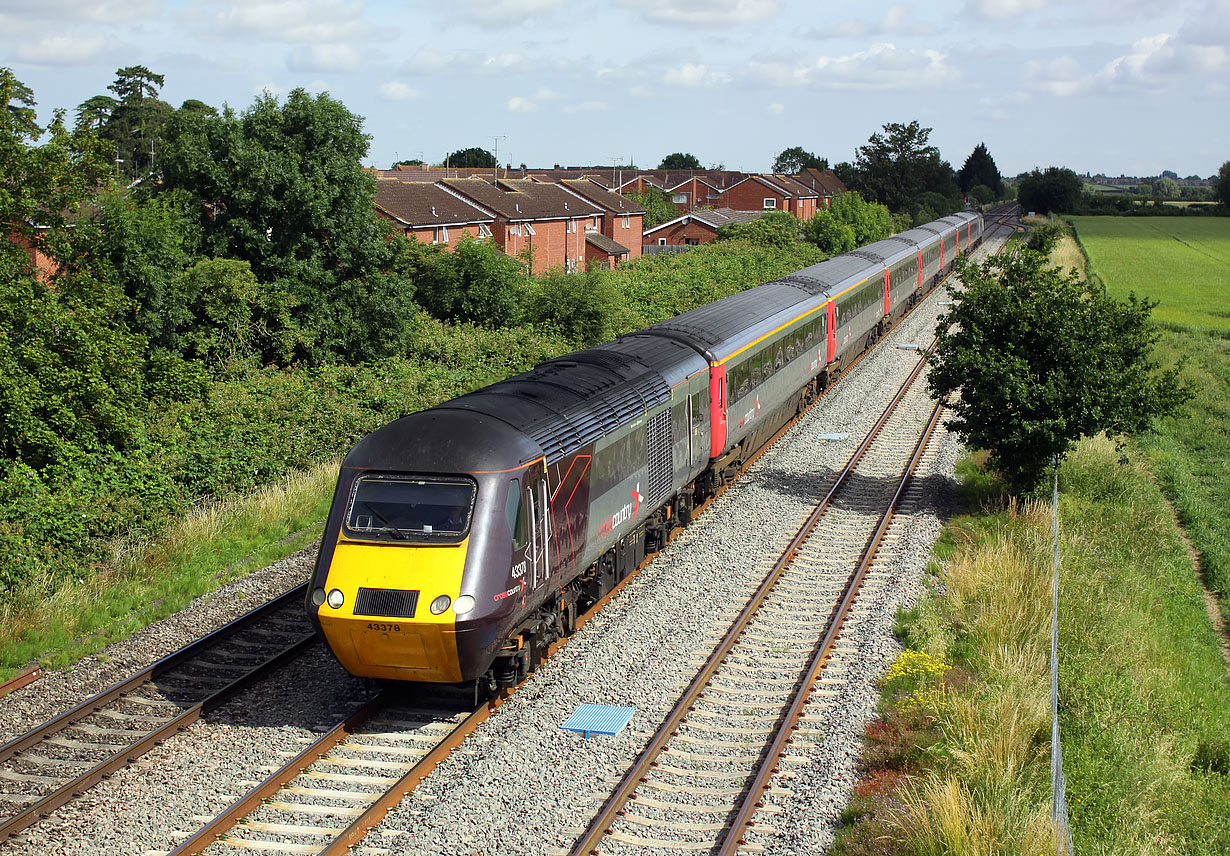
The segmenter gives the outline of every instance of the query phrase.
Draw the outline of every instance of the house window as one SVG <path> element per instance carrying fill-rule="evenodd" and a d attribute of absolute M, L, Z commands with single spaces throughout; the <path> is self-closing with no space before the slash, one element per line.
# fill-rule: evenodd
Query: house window
<path fill-rule="evenodd" d="M 763 209 L 776 209 L 777 205 L 777 200 L 774 198 L 763 198 Z"/>
<path fill-rule="evenodd" d="M 685 193 L 677 193 L 672 195 L 672 202 L 676 204 L 687 204 L 689 200 L 689 194 Z"/>
<path fill-rule="evenodd" d="M 661 246 L 666 246 L 667 244 L 667 238 L 661 237 L 659 238 L 658 239 L 658 245 Z"/>
<path fill-rule="evenodd" d="M 536 232 L 533 226 L 529 223 L 525 223 L 524 226 L 525 233 L 528 235 L 536 235 Z"/>
<path fill-rule="evenodd" d="M 440 242 L 448 244 L 449 238 L 448 231 L 447 227 L 440 227 Z"/>
<path fill-rule="evenodd" d="M 685 238 L 684 243 L 689 246 L 698 246 L 700 242 L 698 238 Z"/>
<path fill-rule="evenodd" d="M 479 224 L 479 233 L 480 237 L 492 237 L 492 232 L 490 228 L 485 224 Z"/>
<path fill-rule="evenodd" d="M 622 229 L 630 229 L 630 215 L 624 215 L 622 219 Z"/>
<path fill-rule="evenodd" d="M 577 231 L 576 224 L 576 220 L 567 220 L 567 233 L 574 233 Z"/>

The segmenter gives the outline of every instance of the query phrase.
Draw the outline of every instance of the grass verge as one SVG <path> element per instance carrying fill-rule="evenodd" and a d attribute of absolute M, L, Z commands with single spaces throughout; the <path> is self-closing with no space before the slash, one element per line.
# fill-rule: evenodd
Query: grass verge
<path fill-rule="evenodd" d="M 185 607 L 193 599 L 231 580 L 306 548 L 319 536 L 318 524 L 326 516 L 336 480 L 337 461 L 290 474 L 277 483 L 248 494 L 197 508 L 156 539 L 128 538 L 114 542 L 109 558 L 89 577 L 66 579 L 49 574 L 29 579 L 0 604 L 0 680 L 36 660 L 46 668 L 64 667 Z"/>
<path fill-rule="evenodd" d="M 1121 467 L 1116 446 L 1104 439 L 1084 441 L 1061 469 L 1061 513 L 1060 720 L 1074 842 L 1078 853 L 1153 854 L 1222 854 L 1230 851 L 1230 684 L 1190 561 L 1161 492 L 1140 462 Z M 908 649 L 882 679 L 881 717 L 867 728 L 862 777 L 835 846 L 836 854 L 1017 854 L 1029 856 L 1056 851 L 1050 822 L 1049 731 L 1050 524 L 1048 507 L 1030 504 L 970 514 L 951 521 L 937 546 L 931 592 L 899 623 Z M 971 486 L 983 496 L 992 494 L 985 483 Z"/>

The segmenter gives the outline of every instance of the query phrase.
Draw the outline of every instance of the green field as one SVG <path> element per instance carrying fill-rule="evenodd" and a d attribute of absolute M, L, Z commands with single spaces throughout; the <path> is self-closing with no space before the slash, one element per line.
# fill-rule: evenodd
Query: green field
<path fill-rule="evenodd" d="M 1102 278 L 1110 295 L 1122 299 L 1131 291 L 1160 302 L 1153 315 L 1157 321 L 1173 329 L 1230 333 L 1230 218 L 1073 217 L 1072 221 L 1089 256 L 1093 270 Z"/>

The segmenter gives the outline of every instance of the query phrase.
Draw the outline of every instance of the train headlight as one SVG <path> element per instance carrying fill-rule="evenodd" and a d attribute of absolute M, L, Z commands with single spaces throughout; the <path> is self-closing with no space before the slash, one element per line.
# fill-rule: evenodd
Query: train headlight
<path fill-rule="evenodd" d="M 475 599 L 469 595 L 461 595 L 453 604 L 453 610 L 456 615 L 460 616 L 468 613 L 475 607 Z"/>
<path fill-rule="evenodd" d="M 327 602 L 330 607 L 334 609 L 340 609 L 344 602 L 344 594 L 338 589 L 333 589 L 329 591 L 327 598 Z"/>
<path fill-rule="evenodd" d="M 318 607 L 325 603 L 326 597 L 325 591 L 322 587 L 318 587 L 312 590 L 311 601 L 314 606 Z"/>
<path fill-rule="evenodd" d="M 447 595 L 441 595 L 433 600 L 429 607 L 432 614 L 439 615 L 449 608 L 452 599 Z"/>

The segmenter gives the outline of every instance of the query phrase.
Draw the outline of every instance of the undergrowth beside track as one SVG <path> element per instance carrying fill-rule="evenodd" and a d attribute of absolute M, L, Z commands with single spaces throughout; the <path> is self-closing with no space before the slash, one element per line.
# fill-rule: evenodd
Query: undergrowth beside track
<path fill-rule="evenodd" d="M 1230 850 L 1230 682 L 1189 558 L 1164 497 L 1140 460 L 1123 467 L 1116 445 L 1103 438 L 1084 441 L 1061 467 L 1060 721 L 1074 845 L 1078 853 L 1222 855 Z M 1003 509 L 995 482 L 966 461 L 966 490 L 993 503 L 950 522 L 937 546 L 930 591 L 898 624 L 908 649 L 882 679 L 881 718 L 868 727 L 862 777 L 833 851 L 844 856 L 920 856 L 993 853 L 1031 856 L 1056 851 L 1050 821 L 1049 643 L 1051 556 L 1049 507 L 1032 503 Z"/>

